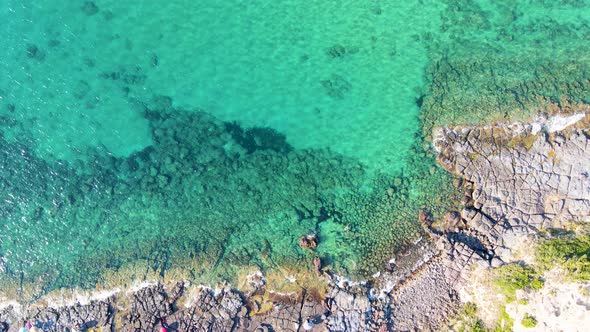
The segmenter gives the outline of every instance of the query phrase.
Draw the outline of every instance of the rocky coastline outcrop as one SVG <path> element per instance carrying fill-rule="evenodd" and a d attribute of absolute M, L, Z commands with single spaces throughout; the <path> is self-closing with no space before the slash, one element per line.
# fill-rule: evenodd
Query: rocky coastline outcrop
<path fill-rule="evenodd" d="M 430 237 L 417 240 L 411 250 L 401 253 L 389 262 L 389 266 L 367 282 L 357 283 L 323 271 L 329 289 L 324 298 L 318 298 L 304 288 L 297 294 L 271 293 L 272 306 L 262 311 L 251 295 L 224 285 L 213 288 L 181 282 L 171 285 L 156 283 L 131 291 L 120 291 L 108 297 L 56 307 L 46 303 L 4 305 L 0 312 L 1 331 L 17 331 L 26 320 L 45 331 L 157 331 L 164 318 L 172 331 L 384 331 L 439 330 L 461 305 L 458 293 L 468 276 L 473 265 L 495 267 L 510 259 L 513 249 L 523 238 L 533 236 L 543 229 L 559 228 L 571 222 L 586 223 L 590 221 L 590 134 L 588 130 L 589 115 L 581 113 L 566 117 L 556 117 L 523 123 L 437 129 L 433 135 L 433 145 L 441 165 L 460 178 L 459 183 L 466 190 L 465 209 L 450 212 L 440 221 L 433 220 L 428 211 L 421 211 L 417 217 Z"/>

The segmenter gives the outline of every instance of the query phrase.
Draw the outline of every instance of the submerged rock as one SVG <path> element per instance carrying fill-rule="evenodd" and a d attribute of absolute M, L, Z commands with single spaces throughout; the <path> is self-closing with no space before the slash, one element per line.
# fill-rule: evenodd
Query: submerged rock
<path fill-rule="evenodd" d="M 97 5 L 92 1 L 85 1 L 81 9 L 82 9 L 83 13 L 87 15 L 88 16 L 92 16 L 98 13 L 99 11 L 99 9 Z"/>
<path fill-rule="evenodd" d="M 33 44 L 29 44 L 26 49 L 28 58 L 33 59 L 38 61 L 42 61 L 44 60 L 46 55 L 45 52 L 40 49 L 37 45 Z"/>
<path fill-rule="evenodd" d="M 341 76 L 337 74 L 333 74 L 329 79 L 325 79 L 320 82 L 325 91 L 327 95 L 335 99 L 343 99 L 346 95 L 352 88 L 351 83 Z"/>

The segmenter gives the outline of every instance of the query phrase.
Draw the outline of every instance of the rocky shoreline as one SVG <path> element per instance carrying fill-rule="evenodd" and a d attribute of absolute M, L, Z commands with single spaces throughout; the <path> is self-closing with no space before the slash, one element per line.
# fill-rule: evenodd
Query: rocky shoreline
<path fill-rule="evenodd" d="M 472 266 L 497 267 L 510 260 L 513 248 L 525 237 L 534 236 L 539 230 L 562 227 L 571 222 L 590 223 L 590 153 L 589 114 L 579 113 L 568 117 L 557 116 L 528 123 L 521 123 L 437 129 L 433 135 L 433 144 L 442 166 L 459 177 L 458 183 L 467 193 L 463 211 L 450 211 L 443 220 L 432 220 L 428 211 L 421 211 L 418 217 L 431 237 L 418 240 L 411 251 L 401 254 L 369 282 L 352 283 L 327 271 L 323 272 L 329 289 L 324 299 L 307 292 L 304 285 L 299 294 L 282 294 L 269 292 L 272 306 L 263 310 L 254 297 L 266 291 L 263 275 L 250 280 L 253 291 L 243 292 L 224 285 L 214 288 L 193 285 L 183 282 L 171 285 L 156 283 L 134 290 L 117 292 L 106 297 L 57 307 L 46 300 L 33 304 L 8 304 L 0 308 L 0 331 L 17 331 L 26 319 L 44 331 L 157 331 L 164 317 L 172 331 L 395 331 L 440 330 L 461 306 L 459 292 L 467 280 Z"/>

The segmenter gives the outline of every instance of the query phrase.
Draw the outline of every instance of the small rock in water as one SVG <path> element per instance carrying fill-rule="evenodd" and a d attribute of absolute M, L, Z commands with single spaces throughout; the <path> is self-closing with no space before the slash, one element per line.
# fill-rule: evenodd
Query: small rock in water
<path fill-rule="evenodd" d="M 90 85 L 85 81 L 81 80 L 76 83 L 76 84 L 73 89 L 72 94 L 78 99 L 83 99 L 88 93 L 91 89 Z"/>
<path fill-rule="evenodd" d="M 49 41 L 48 42 L 48 46 L 51 47 L 56 47 L 60 45 L 60 41 L 58 40 L 53 39 Z"/>
<path fill-rule="evenodd" d="M 317 239 L 316 235 L 312 233 L 312 234 L 305 235 L 300 238 L 299 245 L 302 249 L 309 249 L 307 248 L 314 249 L 317 245 Z"/>
<path fill-rule="evenodd" d="M 348 92 L 352 89 L 352 84 L 343 77 L 334 73 L 329 79 L 323 80 L 322 79 L 321 84 L 325 90 L 326 94 L 331 97 L 335 99 L 343 99 Z"/>
<path fill-rule="evenodd" d="M 393 197 L 395 192 L 395 189 L 390 187 L 391 188 L 387 188 L 387 194 L 389 197 Z"/>

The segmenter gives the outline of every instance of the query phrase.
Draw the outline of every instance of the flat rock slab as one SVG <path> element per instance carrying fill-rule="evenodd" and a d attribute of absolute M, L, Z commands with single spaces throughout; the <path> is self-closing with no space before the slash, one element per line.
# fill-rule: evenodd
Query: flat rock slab
<path fill-rule="evenodd" d="M 473 205 L 462 212 L 462 217 L 469 222 L 469 225 L 487 236 L 493 245 L 500 247 L 507 247 L 505 242 L 511 238 L 513 233 L 535 232 L 540 229 L 560 228 L 572 222 L 590 222 L 590 144 L 587 129 L 578 129 L 572 128 L 559 132 L 550 133 L 536 128 L 534 124 L 518 124 L 508 125 L 448 128 L 437 130 L 434 135 L 434 145 L 439 153 L 439 162 L 448 170 L 462 177 L 473 184 Z"/>

